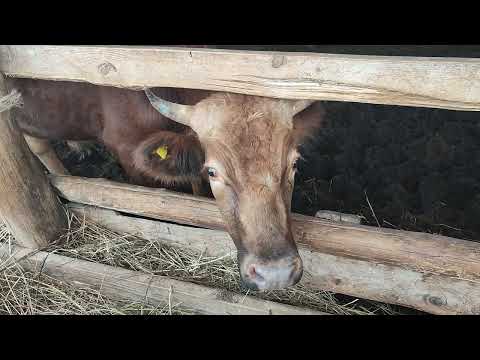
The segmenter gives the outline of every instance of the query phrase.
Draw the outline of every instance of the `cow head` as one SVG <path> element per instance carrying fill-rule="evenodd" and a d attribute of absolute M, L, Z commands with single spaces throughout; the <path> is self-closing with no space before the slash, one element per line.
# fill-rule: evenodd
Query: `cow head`
<path fill-rule="evenodd" d="M 242 280 L 249 288 L 261 290 L 284 288 L 296 284 L 302 276 L 303 266 L 291 230 L 290 208 L 296 168 L 296 162 L 299 157 L 298 146 L 312 130 L 320 124 L 321 117 L 317 110 L 312 116 L 299 116 L 313 102 L 302 100 L 286 100 L 227 93 L 215 93 L 193 106 L 181 105 L 160 99 L 150 91 L 146 90 L 147 97 L 154 108 L 166 117 L 190 127 L 195 131 L 205 152 L 205 169 L 209 176 L 210 185 L 228 231 L 238 249 L 238 261 Z"/>

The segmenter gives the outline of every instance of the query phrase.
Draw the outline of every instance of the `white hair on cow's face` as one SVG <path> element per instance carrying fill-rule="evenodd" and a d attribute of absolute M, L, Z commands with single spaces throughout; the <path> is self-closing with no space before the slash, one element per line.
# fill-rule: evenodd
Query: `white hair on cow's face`
<path fill-rule="evenodd" d="M 274 186 L 279 183 L 279 179 L 271 173 L 270 172 L 265 175 L 264 182 L 265 186 L 267 186 L 270 190 L 274 189 Z"/>
<path fill-rule="evenodd" d="M 264 115 L 265 114 L 261 111 L 256 111 L 248 116 L 246 121 L 247 121 L 248 124 L 251 121 L 262 118 Z"/>

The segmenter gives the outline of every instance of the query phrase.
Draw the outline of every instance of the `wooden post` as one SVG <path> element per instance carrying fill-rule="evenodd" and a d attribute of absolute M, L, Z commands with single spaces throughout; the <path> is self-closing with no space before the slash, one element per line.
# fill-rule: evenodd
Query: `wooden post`
<path fill-rule="evenodd" d="M 62 231 L 67 228 L 67 218 L 66 213 L 37 160 L 30 151 L 22 135 L 10 117 L 10 111 L 6 110 L 0 114 L 0 217 L 12 233 L 17 241 L 23 246 L 31 248 L 38 248 L 46 245 L 57 238 Z M 0 73 L 0 98 L 7 94 L 3 74 Z"/>

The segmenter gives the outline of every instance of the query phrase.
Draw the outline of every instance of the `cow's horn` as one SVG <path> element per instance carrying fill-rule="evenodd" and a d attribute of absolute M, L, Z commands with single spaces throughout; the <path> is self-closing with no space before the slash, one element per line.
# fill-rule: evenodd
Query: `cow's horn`
<path fill-rule="evenodd" d="M 154 94 L 151 90 L 147 88 L 144 91 L 152 106 L 159 112 L 166 117 L 170 119 L 183 124 L 187 126 L 190 126 L 191 117 L 194 107 L 192 106 L 178 104 L 167 101 L 160 98 Z"/>
<path fill-rule="evenodd" d="M 294 116 L 307 108 L 315 102 L 314 100 L 297 100 L 292 102 L 292 116 Z"/>

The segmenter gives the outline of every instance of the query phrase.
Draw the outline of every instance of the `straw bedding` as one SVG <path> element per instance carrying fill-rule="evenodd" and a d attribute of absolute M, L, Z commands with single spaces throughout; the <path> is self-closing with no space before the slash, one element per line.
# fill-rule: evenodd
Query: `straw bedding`
<path fill-rule="evenodd" d="M 355 315 L 392 314 L 409 313 L 409 310 L 385 304 L 343 296 L 320 290 L 307 288 L 301 284 L 289 289 L 262 293 L 258 293 L 243 289 L 240 284 L 236 260 L 230 257 L 205 257 L 200 254 L 163 245 L 126 234 L 119 234 L 73 214 L 69 214 L 69 228 L 61 238 L 47 249 L 58 254 L 125 268 L 151 274 L 162 275 L 211 287 L 215 287 L 282 303 L 305 307 L 333 314 Z M 102 314 L 119 315 L 124 314 L 165 315 L 196 314 L 195 310 L 182 307 L 182 304 L 165 304 L 155 307 L 145 303 L 131 303 L 108 298 L 95 289 L 79 288 L 67 283 L 61 282 L 46 275 L 24 270 L 17 264 L 7 264 L 5 259 L 0 259 L 0 314 Z M 13 239 L 5 225 L 0 224 L 0 246 L 12 246 Z"/>

